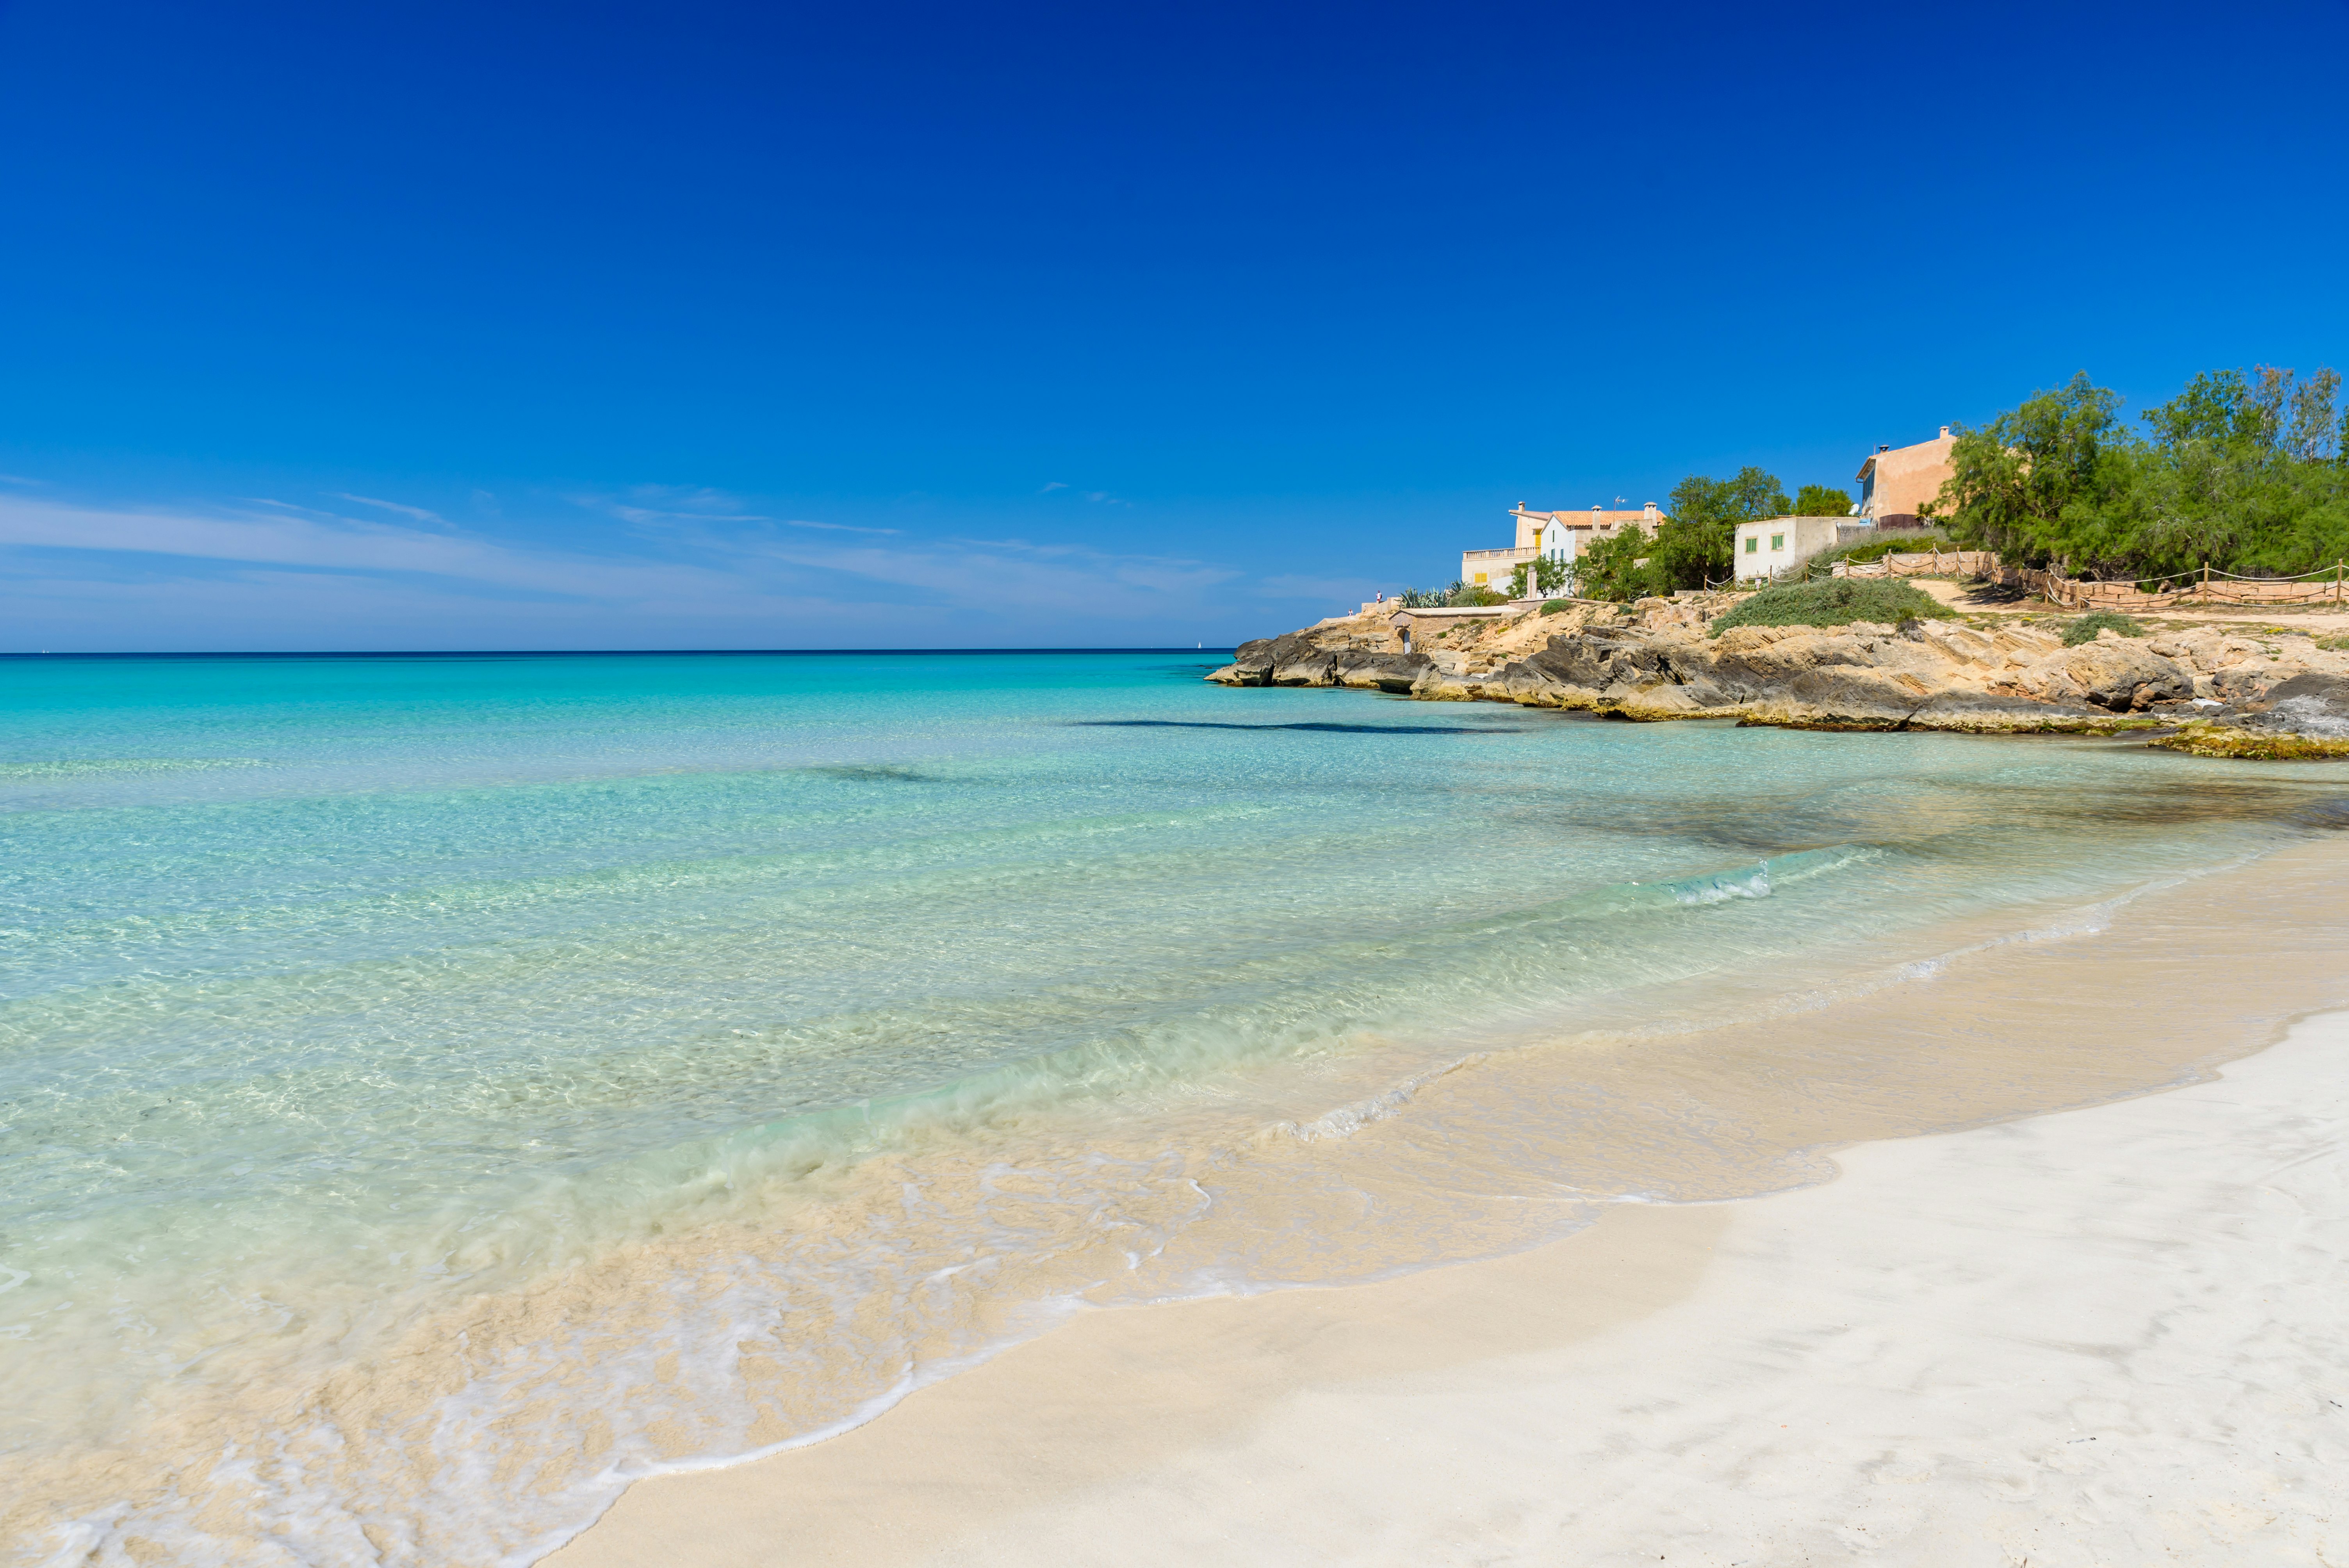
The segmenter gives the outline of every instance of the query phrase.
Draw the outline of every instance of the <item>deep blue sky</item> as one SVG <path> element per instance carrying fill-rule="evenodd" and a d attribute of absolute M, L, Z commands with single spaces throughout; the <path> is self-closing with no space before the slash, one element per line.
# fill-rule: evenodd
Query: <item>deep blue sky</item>
<path fill-rule="evenodd" d="M 1660 500 L 1680 476 L 1762 463 L 1786 481 L 1847 483 L 1866 451 L 1982 418 L 2084 367 L 2141 408 L 2202 367 L 2349 363 L 2349 6 L 1669 7 L 1287 5 L 173 5 L 0 0 L 0 648 L 1211 645 L 1283 629 L 1397 586 L 1448 581 L 1462 547 L 1508 542 L 1507 507 Z"/>

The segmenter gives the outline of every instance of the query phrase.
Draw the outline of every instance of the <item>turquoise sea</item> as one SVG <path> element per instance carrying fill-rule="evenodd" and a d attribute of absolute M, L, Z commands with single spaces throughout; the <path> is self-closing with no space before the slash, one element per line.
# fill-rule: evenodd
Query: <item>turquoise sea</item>
<path fill-rule="evenodd" d="M 2349 778 L 2322 768 L 2208 763 L 2119 742 L 1815 734 L 1202 684 L 1211 653 L 34 659 L 0 660 L 0 1387 L 6 1546 L 29 1563 L 521 1564 L 560 1543 L 633 1477 L 818 1436 L 1085 1302 L 1258 1287 L 1525 1243 L 1588 1217 L 1563 1197 L 1507 1234 L 1444 1221 L 1402 1239 L 1368 1220 L 1290 1234 L 1253 1170 L 1323 1201 L 1347 1180 L 1319 1154 L 1371 1119 L 1411 1117 L 1414 1086 L 1492 1049 L 1567 1051 L 1734 1021 L 1930 962 L 1951 942 L 2059 929 L 2103 904 L 2340 826 Z"/>

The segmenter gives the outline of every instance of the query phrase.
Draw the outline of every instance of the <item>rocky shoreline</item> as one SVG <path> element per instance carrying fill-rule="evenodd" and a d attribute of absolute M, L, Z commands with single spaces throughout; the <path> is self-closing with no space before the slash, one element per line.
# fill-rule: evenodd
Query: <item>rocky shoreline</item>
<path fill-rule="evenodd" d="M 1991 613 L 1888 625 L 1737 626 L 1713 636 L 1710 624 L 1744 596 L 1720 593 L 1642 600 L 1630 606 L 1558 600 L 1543 608 L 1516 604 L 1422 632 L 1410 646 L 1390 604 L 1248 644 L 1206 679 L 1233 686 L 1349 686 L 1430 700 L 1492 701 L 1591 711 L 1636 722 L 1703 718 L 1821 730 L 1932 730 L 1990 734 L 2125 734 L 2199 755 L 2265 758 L 2349 758 L 2349 653 L 2271 623 L 2163 626 L 2135 638 L 2106 631 L 2074 647 L 2064 645 L 2064 615 Z"/>

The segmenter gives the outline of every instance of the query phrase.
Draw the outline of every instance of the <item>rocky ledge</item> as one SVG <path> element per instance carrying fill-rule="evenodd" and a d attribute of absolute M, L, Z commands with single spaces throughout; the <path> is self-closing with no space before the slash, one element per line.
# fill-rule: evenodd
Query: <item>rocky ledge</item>
<path fill-rule="evenodd" d="M 2202 755 L 2272 758 L 2349 757 L 2349 653 L 2322 647 L 2310 636 L 2267 628 L 2201 625 L 2064 645 L 2061 619 L 1994 616 L 1822 627 L 1736 627 L 1713 637 L 1709 623 L 1737 601 L 1727 594 L 1642 601 L 1628 609 L 1566 601 L 1549 614 L 1512 608 L 1437 627 L 1423 621 L 1408 652 L 1390 608 L 1241 645 L 1235 660 L 1206 678 L 1231 686 L 1316 686 L 1372 689 L 1429 700 L 1481 700 L 1588 710 L 1636 721 L 1731 717 L 1742 723 L 1826 730 L 1936 730 L 2003 734 L 2142 732 L 2144 739 Z"/>

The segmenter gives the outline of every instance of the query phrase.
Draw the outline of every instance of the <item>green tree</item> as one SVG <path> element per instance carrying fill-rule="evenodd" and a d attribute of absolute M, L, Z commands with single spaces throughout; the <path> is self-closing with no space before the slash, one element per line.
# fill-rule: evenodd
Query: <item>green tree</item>
<path fill-rule="evenodd" d="M 1750 465 L 1727 480 L 1692 475 L 1679 483 L 1671 493 L 1669 512 L 1660 528 L 1650 555 L 1661 590 L 1702 587 L 1708 581 L 1723 581 L 1733 573 L 1734 531 L 1740 522 L 1788 514 L 1792 504 L 1776 477 Z"/>
<path fill-rule="evenodd" d="M 1961 542 L 1994 549 L 2032 563 L 2098 553 L 2106 542 L 2103 524 L 2113 500 L 2129 487 L 2133 476 L 2128 436 L 2118 421 L 2116 394 L 2093 385 L 2083 371 L 2062 389 L 2041 392 L 1981 428 L 1960 428 L 1951 453 L 1952 477 L 1943 487 L 1939 505 L 1950 508 L 1952 533 Z"/>
<path fill-rule="evenodd" d="M 1940 494 L 1957 538 L 2033 564 L 2054 561 L 2084 574 L 2127 580 L 2189 574 L 2207 565 L 2240 573 L 2288 575 L 2323 568 L 2349 554 L 2349 426 L 2335 413 L 2341 377 L 2327 368 L 2302 379 L 2291 370 L 2261 366 L 2198 374 L 2175 397 L 2145 412 L 2142 438 L 2121 424 L 2116 396 L 2079 376 L 2061 390 L 2040 393 L 1979 429 L 1961 429 L 1952 455 L 1953 475 Z"/>
<path fill-rule="evenodd" d="M 1844 517 L 1850 513 L 1853 502 L 1847 492 L 1842 490 L 1816 484 L 1806 484 L 1798 492 L 1792 508 L 1792 515 L 1810 517 L 1828 516 Z"/>
<path fill-rule="evenodd" d="M 1576 565 L 1577 590 L 1579 596 L 1621 603 L 1669 591 L 1669 585 L 1653 556 L 1658 542 L 1637 524 L 1628 524 L 1613 536 L 1596 541 L 1580 552 Z"/>
<path fill-rule="evenodd" d="M 2152 440 L 2137 450 L 2130 488 L 2110 506 L 2114 574 L 2189 573 L 2207 562 L 2235 572 L 2295 573 L 2338 560 L 2349 543 L 2349 491 L 2341 470 L 2342 432 L 2333 417 L 2340 376 L 2325 368 L 2302 380 L 2291 370 L 2260 366 L 2250 376 L 2234 369 L 2199 374 L 2175 399 L 2148 410 L 2143 418 Z"/>
<path fill-rule="evenodd" d="M 1553 590 L 1564 587 L 1569 572 L 1563 562 L 1544 555 L 1526 562 L 1521 562 L 1513 570 L 1508 587 L 1508 596 L 1513 599 L 1526 597 L 1528 569 L 1532 569 L 1535 588 L 1541 590 Z"/>

